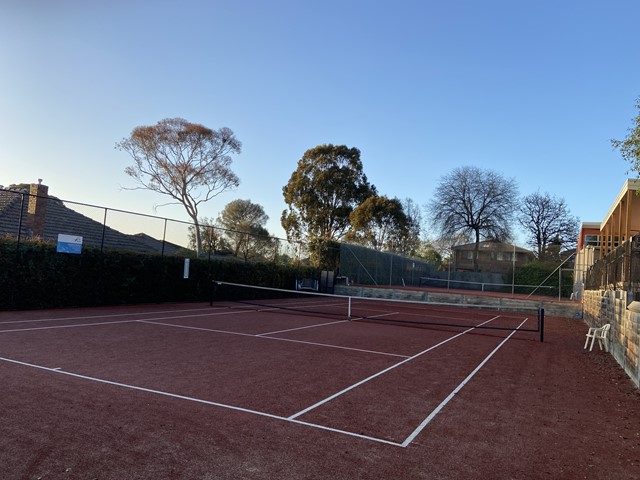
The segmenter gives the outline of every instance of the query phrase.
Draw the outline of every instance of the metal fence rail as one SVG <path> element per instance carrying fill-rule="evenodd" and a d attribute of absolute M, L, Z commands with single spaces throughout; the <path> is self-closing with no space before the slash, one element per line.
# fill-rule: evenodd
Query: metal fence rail
<path fill-rule="evenodd" d="M 60 199 L 55 197 L 33 194 L 26 190 L 20 191 L 0 189 L 0 237 L 17 239 L 19 249 L 21 243 L 32 241 L 42 241 L 60 245 L 60 235 L 77 238 L 83 248 L 88 247 L 103 250 L 114 250 L 147 254 L 191 256 L 196 255 L 195 240 L 195 223 Z M 308 257 L 308 246 L 303 242 L 296 242 L 281 238 L 225 229 L 214 225 L 199 225 L 202 242 L 201 255 L 235 258 L 247 262 L 271 262 L 286 264 L 298 262 Z"/>
<path fill-rule="evenodd" d="M 619 288 L 636 289 L 640 284 L 640 234 L 623 243 L 606 256 L 596 261 L 592 266 L 588 268 L 585 282 L 587 290 L 594 290 L 610 288 Z"/>

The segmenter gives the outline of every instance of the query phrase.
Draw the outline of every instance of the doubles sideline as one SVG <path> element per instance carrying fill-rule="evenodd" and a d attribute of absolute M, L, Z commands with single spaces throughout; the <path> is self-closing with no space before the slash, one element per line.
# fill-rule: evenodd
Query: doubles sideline
<path fill-rule="evenodd" d="M 0 357 L 0 361 L 37 369 L 81 379 L 128 389 L 190 401 L 261 416 L 312 427 L 384 444 L 405 448 L 411 443 L 454 397 L 522 326 L 527 320 L 523 320 L 521 324 L 497 345 L 456 388 L 424 419 L 403 442 L 395 442 L 380 438 L 373 437 L 300 420 L 299 417 L 374 379 L 419 357 L 499 317 L 495 317 L 474 327 L 469 328 L 430 347 L 388 367 L 288 417 L 281 416 L 235 406 L 137 386 L 65 371 L 59 368 L 52 368 L 3 357 Z M 90 324 L 47 327 L 39 327 L 31 329 L 21 329 L 17 331 L 53 328 L 69 328 L 75 326 L 88 326 L 111 323 L 126 323 L 122 321 L 117 322 L 102 322 Z M 145 320 L 130 320 L 125 322 L 132 322 L 164 325 L 179 328 L 195 328 L 201 330 L 209 330 L 192 327 L 161 323 L 147 319 Z M 267 337 L 263 335 L 241 334 L 241 335 L 276 340 L 283 340 L 276 337 Z M 160 317 L 156 320 L 165 320 L 171 318 L 183 318 L 188 316 Z M 236 332 L 210 330 L 213 332 L 239 334 Z"/>

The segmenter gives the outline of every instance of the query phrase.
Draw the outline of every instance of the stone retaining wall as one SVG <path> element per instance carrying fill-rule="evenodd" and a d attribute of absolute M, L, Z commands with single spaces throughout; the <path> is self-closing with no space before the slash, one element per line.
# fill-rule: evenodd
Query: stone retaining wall
<path fill-rule="evenodd" d="M 582 296 L 585 323 L 591 327 L 599 327 L 607 323 L 611 324 L 609 339 L 609 351 L 633 381 L 640 389 L 640 371 L 638 363 L 638 355 L 640 339 L 640 304 L 633 302 L 633 293 L 620 290 L 586 290 Z"/>
<path fill-rule="evenodd" d="M 440 292 L 420 290 L 397 289 L 354 286 L 336 285 L 334 293 L 341 295 L 358 296 L 362 297 L 400 299 L 404 300 L 442 303 L 484 305 L 509 310 L 526 310 L 541 307 L 545 308 L 545 315 L 571 318 L 581 316 L 581 305 L 573 302 L 561 302 L 518 299 L 483 295 Z"/>

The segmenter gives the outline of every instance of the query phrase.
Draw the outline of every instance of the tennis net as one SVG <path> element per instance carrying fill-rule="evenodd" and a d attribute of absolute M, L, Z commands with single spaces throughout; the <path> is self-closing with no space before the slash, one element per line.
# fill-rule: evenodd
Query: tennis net
<path fill-rule="evenodd" d="M 408 300 L 328 294 L 308 291 L 280 289 L 262 286 L 248 285 L 219 281 L 213 281 L 211 304 L 222 305 L 231 308 L 240 306 L 244 308 L 250 307 L 266 312 L 278 311 L 325 317 L 333 317 L 353 321 L 363 321 L 401 325 L 452 328 L 470 328 L 486 330 L 499 330 L 531 332 L 538 332 L 542 342 L 544 333 L 544 309 L 537 307 L 505 307 L 497 305 L 486 305 L 432 302 L 423 302 Z"/>

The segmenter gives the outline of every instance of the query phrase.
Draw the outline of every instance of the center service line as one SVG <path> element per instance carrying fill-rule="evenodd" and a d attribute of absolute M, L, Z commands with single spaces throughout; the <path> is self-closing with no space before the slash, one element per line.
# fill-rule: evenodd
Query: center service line
<path fill-rule="evenodd" d="M 364 379 L 359 382 L 348 387 L 312 405 L 307 408 L 288 417 L 290 419 L 295 419 L 349 391 L 358 387 L 369 381 L 374 379 L 410 361 L 415 359 L 428 352 L 437 348 L 450 341 L 492 321 L 499 317 L 495 317 L 490 319 L 453 336 L 414 355 L 387 368 Z"/>
<path fill-rule="evenodd" d="M 415 438 L 448 403 L 471 379 L 504 344 L 508 341 L 527 320 L 526 319 L 512 332 L 490 353 L 485 358 L 449 395 L 434 409 L 431 413 L 407 438 L 402 444 L 403 447 L 408 446 Z"/>

